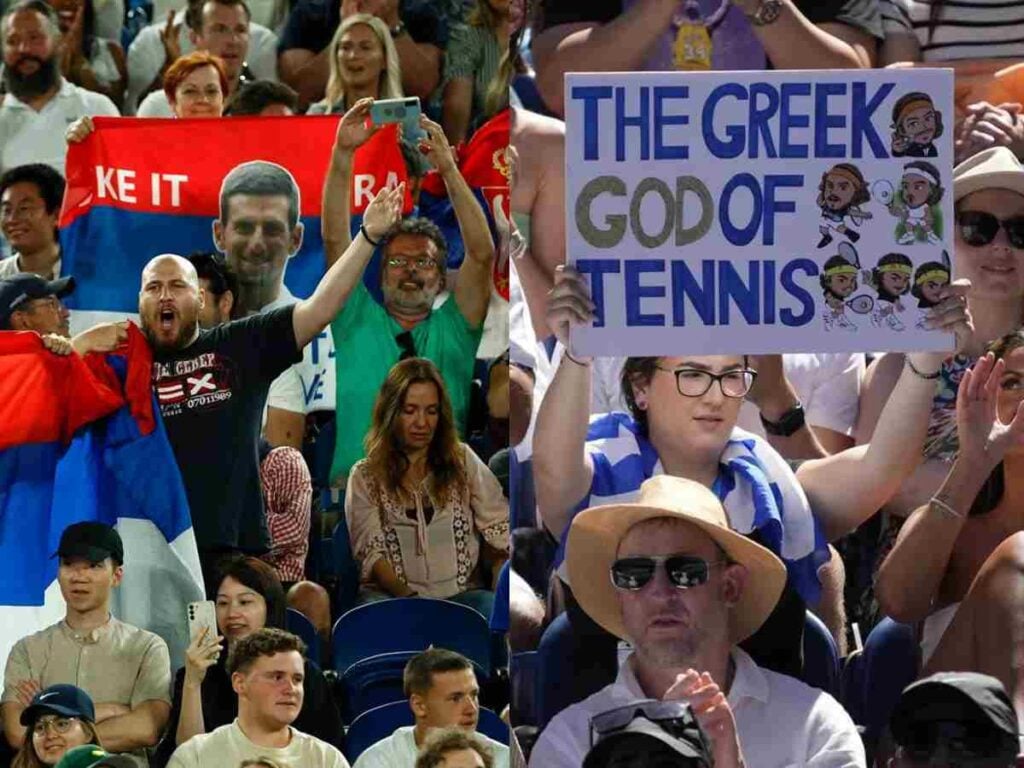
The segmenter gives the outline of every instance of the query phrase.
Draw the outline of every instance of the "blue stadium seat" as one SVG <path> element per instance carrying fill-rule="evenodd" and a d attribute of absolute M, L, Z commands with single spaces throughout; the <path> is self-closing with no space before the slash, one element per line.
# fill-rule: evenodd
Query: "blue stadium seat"
<path fill-rule="evenodd" d="M 515 726 L 526 725 L 538 725 L 537 699 L 539 684 L 538 676 L 539 656 L 537 651 L 513 653 L 510 664 L 510 672 L 512 695 L 511 705 L 512 721 Z"/>
<path fill-rule="evenodd" d="M 321 640 L 314 626 L 306 616 L 295 609 L 286 608 L 286 630 L 300 637 L 307 646 L 307 657 L 319 665 L 321 664 Z"/>
<path fill-rule="evenodd" d="M 398 727 L 414 725 L 414 718 L 407 701 L 402 701 L 380 706 L 363 713 L 353 721 L 346 734 L 345 755 L 352 764 L 364 751 L 377 742 L 391 735 Z M 509 741 L 508 727 L 495 712 L 487 709 L 481 709 L 477 728 L 479 732 L 495 740 L 507 745 Z"/>
<path fill-rule="evenodd" d="M 520 462 L 514 450 L 510 452 L 509 465 L 510 487 L 510 524 L 512 529 L 523 527 L 532 528 L 537 527 L 535 490 L 534 486 L 532 468 L 532 458 Z"/>
<path fill-rule="evenodd" d="M 346 521 L 343 512 L 333 531 L 333 544 L 331 551 L 332 572 L 337 578 L 337 587 L 335 597 L 335 607 L 338 612 L 343 614 L 354 606 L 358 592 L 359 582 L 359 568 L 353 555 Z"/>
<path fill-rule="evenodd" d="M 838 698 L 840 694 L 840 663 L 837 645 L 831 633 L 820 618 L 807 610 L 803 640 L 804 666 L 803 682 L 825 691 Z"/>
<path fill-rule="evenodd" d="M 415 597 L 382 600 L 359 606 L 342 615 L 335 623 L 332 634 L 334 668 L 341 674 L 358 661 L 381 654 L 406 651 L 419 652 L 431 646 L 449 649 L 463 654 L 481 669 L 485 678 L 491 675 L 491 638 L 487 620 L 473 608 L 444 600 Z"/>

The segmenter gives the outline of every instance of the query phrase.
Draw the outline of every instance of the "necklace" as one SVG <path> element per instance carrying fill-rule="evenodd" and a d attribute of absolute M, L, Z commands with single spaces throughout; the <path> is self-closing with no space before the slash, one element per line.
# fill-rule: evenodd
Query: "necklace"
<path fill-rule="evenodd" d="M 677 31 L 673 47 L 673 62 L 676 69 L 686 71 L 706 71 L 712 69 L 712 41 L 711 34 L 725 16 L 730 7 L 729 0 L 722 0 L 716 10 L 706 17 L 702 14 L 698 0 L 683 0 L 672 19 L 672 26 Z"/>

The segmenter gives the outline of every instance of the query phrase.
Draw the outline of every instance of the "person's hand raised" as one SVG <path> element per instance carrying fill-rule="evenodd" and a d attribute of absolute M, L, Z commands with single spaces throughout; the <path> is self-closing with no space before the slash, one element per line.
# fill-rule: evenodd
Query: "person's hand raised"
<path fill-rule="evenodd" d="M 346 152 L 352 152 L 374 135 L 381 127 L 369 123 L 370 110 L 374 101 L 374 98 L 364 98 L 357 101 L 344 115 L 339 122 L 336 134 L 335 145 L 336 149 Z"/>
<path fill-rule="evenodd" d="M 386 187 L 373 197 L 364 212 L 362 225 L 366 232 L 374 241 L 378 241 L 401 218 L 405 189 L 405 183 L 403 182 L 394 187 Z"/>

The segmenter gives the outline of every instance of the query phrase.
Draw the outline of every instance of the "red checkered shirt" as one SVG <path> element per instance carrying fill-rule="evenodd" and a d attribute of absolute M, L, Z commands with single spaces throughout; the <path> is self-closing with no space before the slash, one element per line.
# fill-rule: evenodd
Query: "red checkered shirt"
<path fill-rule="evenodd" d="M 275 568 L 282 582 L 294 582 L 304 580 L 304 566 L 308 551 L 312 490 L 310 473 L 301 453 L 292 447 L 283 446 L 273 449 L 262 462 L 260 473 L 268 526 L 272 542 L 271 551 L 262 558 Z"/>

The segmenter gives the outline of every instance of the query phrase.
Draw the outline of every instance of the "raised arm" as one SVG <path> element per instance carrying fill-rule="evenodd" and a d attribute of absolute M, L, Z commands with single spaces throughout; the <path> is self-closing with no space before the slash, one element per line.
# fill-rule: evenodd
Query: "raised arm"
<path fill-rule="evenodd" d="M 807 495 L 812 508 L 822 524 L 829 541 L 833 541 L 854 529 L 880 509 L 920 462 L 938 371 L 945 354 L 941 353 L 911 354 L 883 411 L 869 445 L 855 447 L 829 457 L 808 462 L 799 467 L 797 476 Z M 971 326 L 965 299 L 969 281 L 958 281 L 945 289 L 945 298 L 932 312 L 931 327 L 956 332 L 959 339 L 970 335 Z"/>
<path fill-rule="evenodd" d="M 960 451 L 946 479 L 930 502 L 914 511 L 901 530 L 897 542 L 881 566 L 876 584 L 876 594 L 885 613 L 898 621 L 910 623 L 922 620 L 930 613 L 967 515 L 984 483 L 1011 446 L 1024 434 L 1024 404 L 1020 405 L 1010 425 L 1000 423 L 996 413 L 997 394 L 1004 369 L 1004 363 L 987 354 L 964 377 L 958 390 L 956 411 Z"/>
<path fill-rule="evenodd" d="M 538 507 L 546 528 L 559 540 L 571 520 L 571 511 L 588 492 L 593 476 L 593 463 L 584 450 L 588 426 L 592 367 L 590 358 L 569 356 L 569 328 L 591 322 L 593 309 L 585 279 L 571 267 L 559 267 L 555 275 L 555 284 L 550 294 L 547 315 L 547 322 L 566 349 L 555 375 L 545 394 L 538 414 L 533 441 L 533 467 Z"/>
<path fill-rule="evenodd" d="M 428 136 L 419 142 L 419 148 L 442 176 L 457 219 L 464 246 L 465 256 L 454 292 L 454 299 L 468 324 L 475 329 L 483 323 L 490 299 L 492 274 L 495 249 L 485 213 L 458 168 L 444 132 L 440 125 L 423 116 L 420 123 Z"/>

